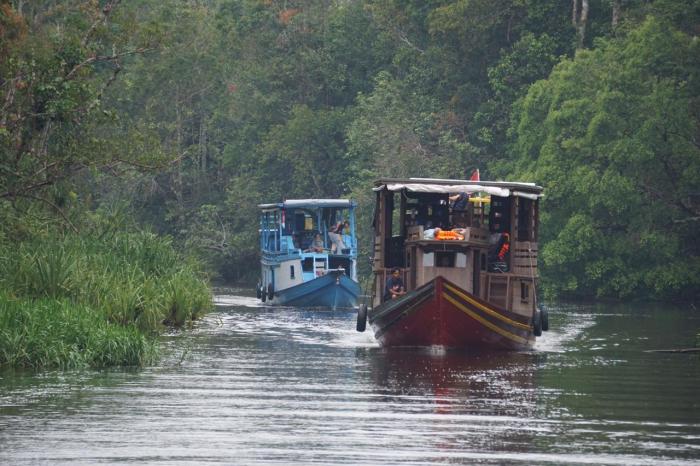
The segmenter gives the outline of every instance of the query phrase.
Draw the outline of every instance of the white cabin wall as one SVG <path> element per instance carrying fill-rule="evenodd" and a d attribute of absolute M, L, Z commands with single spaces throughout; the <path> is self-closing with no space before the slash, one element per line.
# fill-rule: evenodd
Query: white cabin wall
<path fill-rule="evenodd" d="M 279 267 L 275 267 L 275 289 L 279 291 L 301 284 L 303 281 L 301 260 L 296 259 L 296 260 L 285 261 L 280 263 Z M 294 266 L 294 278 L 290 277 L 290 267 Z"/>
<path fill-rule="evenodd" d="M 455 263 L 455 267 L 441 267 L 435 266 L 435 253 L 427 253 L 420 249 L 416 250 L 416 288 L 434 279 L 438 276 L 441 276 L 467 291 L 472 293 L 473 285 L 473 267 L 471 266 L 473 259 L 473 251 L 461 252 L 456 252 Z"/>

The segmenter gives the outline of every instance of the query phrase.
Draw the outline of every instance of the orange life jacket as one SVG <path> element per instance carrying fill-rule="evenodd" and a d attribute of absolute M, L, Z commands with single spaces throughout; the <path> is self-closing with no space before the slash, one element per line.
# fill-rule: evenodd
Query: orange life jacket
<path fill-rule="evenodd" d="M 440 240 L 463 240 L 464 238 L 463 236 L 453 231 L 445 230 L 441 230 L 436 233 L 435 239 Z"/>
<path fill-rule="evenodd" d="M 505 241 L 507 242 L 504 242 L 498 253 L 498 257 L 500 261 L 504 261 L 505 257 L 509 250 L 509 242 Z"/>

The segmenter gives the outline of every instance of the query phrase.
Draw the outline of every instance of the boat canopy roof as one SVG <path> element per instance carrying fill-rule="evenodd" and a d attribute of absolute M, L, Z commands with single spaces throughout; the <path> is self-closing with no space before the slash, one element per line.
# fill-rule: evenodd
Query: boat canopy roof
<path fill-rule="evenodd" d="M 390 178 L 384 178 L 376 181 L 373 190 L 378 191 L 384 190 L 395 191 L 407 190 L 412 192 L 433 193 L 455 193 L 464 192 L 469 193 L 482 192 L 501 197 L 518 196 L 536 200 L 542 196 L 543 188 L 533 183 L 496 181 L 478 181 L 447 179 L 419 178 L 396 179 Z"/>
<path fill-rule="evenodd" d="M 346 208 L 354 207 L 357 205 L 354 201 L 346 199 L 291 199 L 279 203 L 259 204 L 258 207 L 263 210 L 290 208 L 323 208 L 327 207 Z"/>

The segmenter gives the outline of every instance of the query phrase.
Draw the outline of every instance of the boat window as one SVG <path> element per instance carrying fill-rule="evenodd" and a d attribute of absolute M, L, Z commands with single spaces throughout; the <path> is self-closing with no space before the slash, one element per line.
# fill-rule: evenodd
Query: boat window
<path fill-rule="evenodd" d="M 406 202 L 405 209 L 406 217 L 405 221 L 407 226 L 420 225 L 426 229 L 436 227 L 447 228 L 450 222 L 449 215 L 449 209 L 448 194 L 438 193 L 422 193 L 408 192 L 406 195 Z"/>
<path fill-rule="evenodd" d="M 294 233 L 318 230 L 316 213 L 310 210 L 302 209 L 289 210 L 288 214 L 293 219 L 290 223 Z"/>
<path fill-rule="evenodd" d="M 297 231 L 301 231 L 306 230 L 305 225 L 306 227 L 306 217 L 304 212 L 301 212 L 297 211 L 294 215 L 294 230 Z"/>
<path fill-rule="evenodd" d="M 455 252 L 435 251 L 435 267 L 455 267 Z"/>
<path fill-rule="evenodd" d="M 395 192 L 393 195 L 393 206 L 391 224 L 391 236 L 394 237 L 402 236 L 403 225 L 402 224 L 402 213 L 400 208 L 396 208 L 397 206 L 401 206 L 401 200 L 402 192 Z"/>
<path fill-rule="evenodd" d="M 517 214 L 517 241 L 530 241 L 534 240 L 534 230 L 535 218 L 534 201 L 523 197 L 519 197 L 515 199 L 518 204 Z"/>
<path fill-rule="evenodd" d="M 523 282 L 521 282 L 521 301 L 524 302 L 528 302 L 529 300 L 529 285 Z"/>
<path fill-rule="evenodd" d="M 302 271 L 305 272 L 313 272 L 314 268 L 314 264 L 313 257 L 308 257 L 302 260 Z"/>
<path fill-rule="evenodd" d="M 273 212 L 266 212 L 262 215 L 261 222 L 261 244 L 264 250 L 273 251 L 280 251 L 279 222 L 278 211 Z"/>
<path fill-rule="evenodd" d="M 507 197 L 491 196 L 491 200 L 489 214 L 489 230 L 493 233 L 501 233 L 510 231 L 510 212 L 511 198 Z"/>
<path fill-rule="evenodd" d="M 295 278 L 295 269 L 294 265 L 291 265 L 290 268 L 290 278 L 293 279 Z"/>
<path fill-rule="evenodd" d="M 325 234 L 328 230 L 339 222 L 349 221 L 352 229 L 354 224 L 354 213 L 351 209 L 345 208 L 332 207 L 332 208 L 323 208 L 320 215 L 320 225 L 314 224 L 314 228 Z M 351 231 L 345 230 L 343 235 L 350 235 L 354 233 Z"/>
<path fill-rule="evenodd" d="M 341 268 L 345 270 L 348 275 L 350 274 L 351 260 L 345 257 L 329 257 L 329 269 L 339 269 Z"/>

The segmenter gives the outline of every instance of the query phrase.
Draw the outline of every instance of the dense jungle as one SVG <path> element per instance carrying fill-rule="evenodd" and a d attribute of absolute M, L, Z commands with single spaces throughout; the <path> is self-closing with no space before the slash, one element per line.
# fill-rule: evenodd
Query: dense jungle
<path fill-rule="evenodd" d="M 211 283 L 254 283 L 258 273 L 258 204 L 289 198 L 350 197 L 358 202 L 359 238 L 363 256 L 369 256 L 374 179 L 381 177 L 466 177 L 479 168 L 482 180 L 532 181 L 546 188 L 541 208 L 540 259 L 543 289 L 548 298 L 681 301 L 695 307 L 700 293 L 700 1 L 696 0 L 82 0 L 0 0 L 0 366 L 65 367 L 146 364 L 157 351 L 154 336 L 170 326 L 184 326 L 209 309 Z"/>

